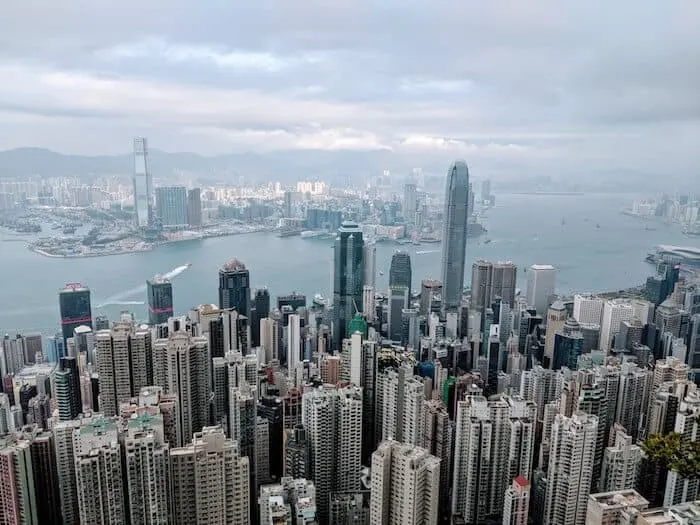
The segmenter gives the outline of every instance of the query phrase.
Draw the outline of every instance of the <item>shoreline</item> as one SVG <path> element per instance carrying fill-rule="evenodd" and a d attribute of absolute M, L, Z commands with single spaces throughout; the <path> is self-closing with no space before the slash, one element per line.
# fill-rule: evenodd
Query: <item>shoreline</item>
<path fill-rule="evenodd" d="M 126 249 L 121 251 L 106 253 L 57 254 L 49 252 L 44 249 L 34 246 L 30 243 L 26 243 L 26 248 L 35 253 L 48 258 L 57 259 L 79 259 L 103 257 L 115 256 L 129 254 L 149 252 L 161 246 L 178 243 L 204 240 L 210 238 L 214 238 L 241 235 L 273 231 L 265 228 L 257 230 L 223 233 L 217 233 L 184 239 L 173 239 L 150 244 L 143 248 L 139 249 Z"/>

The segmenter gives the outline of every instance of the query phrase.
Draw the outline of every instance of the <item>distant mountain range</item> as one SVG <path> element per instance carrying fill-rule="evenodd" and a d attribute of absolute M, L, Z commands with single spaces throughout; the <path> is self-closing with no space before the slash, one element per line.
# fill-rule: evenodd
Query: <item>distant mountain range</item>
<path fill-rule="evenodd" d="M 155 149 L 149 149 L 151 169 L 154 177 L 167 177 L 177 173 L 194 173 L 202 177 L 218 180 L 241 176 L 263 180 L 296 180 L 302 177 L 322 177 L 333 180 L 341 180 L 345 178 L 380 174 L 382 169 L 396 164 L 397 158 L 389 151 L 343 151 L 307 150 L 280 151 L 269 153 L 239 153 L 207 157 L 192 153 L 170 153 Z M 88 178 L 105 175 L 130 175 L 133 167 L 131 154 L 112 156 L 92 156 L 68 155 L 41 148 L 19 148 L 0 152 L 0 177 L 53 176 L 72 176 Z"/>

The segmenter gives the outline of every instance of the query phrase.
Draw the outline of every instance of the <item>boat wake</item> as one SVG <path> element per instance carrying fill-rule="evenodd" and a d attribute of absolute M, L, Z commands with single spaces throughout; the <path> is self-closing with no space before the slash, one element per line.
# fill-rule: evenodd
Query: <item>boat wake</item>
<path fill-rule="evenodd" d="M 440 251 L 441 250 L 421 250 L 414 252 L 417 254 L 423 254 L 436 253 Z"/>
<path fill-rule="evenodd" d="M 138 286 L 111 296 L 98 304 L 95 308 L 99 309 L 111 305 L 142 305 L 146 303 L 143 301 L 138 301 L 128 300 L 128 299 L 145 293 L 147 285 L 143 284 Z M 162 277 L 170 280 L 181 274 L 191 266 L 188 264 L 186 265 L 179 266 L 162 275 Z"/>

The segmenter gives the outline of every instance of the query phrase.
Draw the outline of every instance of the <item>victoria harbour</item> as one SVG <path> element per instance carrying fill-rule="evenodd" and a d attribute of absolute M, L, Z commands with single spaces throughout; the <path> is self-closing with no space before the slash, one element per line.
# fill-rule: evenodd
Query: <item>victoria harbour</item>
<path fill-rule="evenodd" d="M 305 239 L 297 236 L 281 238 L 272 233 L 256 233 L 189 241 L 160 246 L 151 251 L 113 256 L 71 259 L 48 258 L 19 247 L 19 239 L 14 235 L 0 232 L 0 271 L 4 278 L 0 322 L 2 332 L 29 332 L 54 333 L 59 329 L 58 292 L 66 283 L 79 281 L 92 289 L 93 313 L 116 319 L 121 311 L 131 311 L 139 320 L 146 317 L 145 281 L 157 274 L 165 274 L 185 265 L 173 278 L 175 313 L 183 316 L 194 305 L 216 302 L 217 270 L 228 259 L 238 258 L 249 268 L 252 287 L 267 287 L 273 297 L 295 291 L 305 294 L 309 301 L 317 293 L 329 297 L 333 239 Z M 523 270 L 533 264 L 546 262 L 557 267 L 557 289 L 564 294 L 579 291 L 603 292 L 642 284 L 652 270 L 643 258 L 657 244 L 693 245 L 677 227 L 660 223 L 649 229 L 640 219 L 621 214 L 620 210 L 633 196 L 617 194 L 592 194 L 563 196 L 502 194 L 498 196 L 498 205 L 488 210 L 485 223 L 489 231 L 486 235 L 468 240 L 464 283 L 469 283 L 472 263 L 475 259 L 510 260 L 519 266 L 518 286 L 524 289 L 526 276 Z M 377 243 L 377 290 L 382 291 L 388 286 L 388 266 L 393 252 L 398 249 L 409 251 L 412 260 L 415 291 L 420 287 L 420 278 L 440 278 L 440 244 L 404 245 Z"/>

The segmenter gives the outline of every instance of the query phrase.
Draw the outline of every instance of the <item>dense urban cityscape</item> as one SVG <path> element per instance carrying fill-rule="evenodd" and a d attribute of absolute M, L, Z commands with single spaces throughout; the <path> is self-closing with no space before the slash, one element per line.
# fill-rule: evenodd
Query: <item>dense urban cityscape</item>
<path fill-rule="evenodd" d="M 221 255 L 217 304 L 193 304 L 186 313 L 174 309 L 175 278 L 188 264 L 146 282 L 147 320 L 126 310 L 116 319 L 97 314 L 89 283 L 71 282 L 58 292 L 60 333 L 8 333 L 2 340 L 0 411 L 0 524 L 368 525 L 409 524 L 687 525 L 700 522 L 700 283 L 697 248 L 664 245 L 648 256 L 652 275 L 638 287 L 603 293 L 558 294 L 556 267 L 543 260 L 524 269 L 509 261 L 475 259 L 466 240 L 487 234 L 481 219 L 497 199 L 486 179 L 477 193 L 466 163 L 458 160 L 449 168 L 440 199 L 427 191 L 421 170 L 415 170 L 397 195 L 382 174 L 368 190 L 332 188 L 322 181 L 302 181 L 291 187 L 268 184 L 246 191 L 153 184 L 147 139 L 135 139 L 132 184 L 90 185 L 63 180 L 1 181 L 0 206 L 5 228 L 20 234 L 61 230 L 61 235 L 33 237 L 26 246 L 42 255 L 65 258 L 132 253 L 191 238 L 268 231 L 270 235 L 326 238 L 332 243 L 330 296 L 297 294 L 292 273 L 287 291 L 250 287 L 256 268 L 246 265 L 245 253 Z M 628 214 L 677 222 L 691 236 L 698 218 L 698 199 L 688 195 L 634 203 Z M 413 274 L 412 258 L 401 245 L 440 247 L 440 280 Z M 389 262 L 377 261 L 377 242 L 398 244 Z M 199 284 L 215 297 L 217 275 Z M 389 288 L 377 284 L 386 266 Z M 519 272 L 526 275 L 526 289 L 517 288 Z"/>

